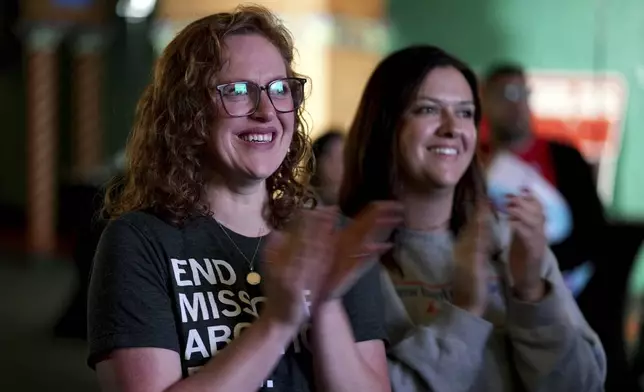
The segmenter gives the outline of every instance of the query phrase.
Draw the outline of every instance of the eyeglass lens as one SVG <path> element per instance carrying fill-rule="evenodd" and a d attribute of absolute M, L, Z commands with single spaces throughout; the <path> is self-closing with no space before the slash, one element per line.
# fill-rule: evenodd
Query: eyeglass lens
<path fill-rule="evenodd" d="M 503 89 L 503 97 L 507 100 L 513 102 L 517 102 L 525 100 L 529 98 L 530 93 L 529 89 L 525 86 L 516 84 L 506 84 Z"/>
<path fill-rule="evenodd" d="M 265 89 L 272 104 L 276 111 L 284 113 L 291 112 L 298 108 L 301 104 L 303 100 L 303 84 L 301 80 L 293 78 L 277 79 L 271 82 L 264 88 L 252 82 L 235 82 L 224 85 L 219 88 L 225 110 L 230 116 L 242 116 L 249 115 L 255 112 L 259 104 L 260 100 L 261 91 Z"/>

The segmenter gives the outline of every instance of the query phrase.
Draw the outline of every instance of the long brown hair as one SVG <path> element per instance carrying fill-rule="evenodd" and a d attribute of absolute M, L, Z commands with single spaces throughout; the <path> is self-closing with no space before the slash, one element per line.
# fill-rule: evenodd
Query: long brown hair
<path fill-rule="evenodd" d="M 204 198 L 206 156 L 210 129 L 216 118 L 213 90 L 223 64 L 222 49 L 224 38 L 237 34 L 259 34 L 265 37 L 279 50 L 286 64 L 288 76 L 299 76 L 293 71 L 294 47 L 291 35 L 278 18 L 265 8 L 257 6 L 242 6 L 229 13 L 218 13 L 193 22 L 180 32 L 166 48 L 156 64 L 151 82 L 144 92 L 138 104 L 135 123 L 126 147 L 127 167 L 124 177 L 110 186 L 105 198 L 105 212 L 112 218 L 137 210 L 150 210 L 175 224 L 182 224 L 191 216 L 212 214 Z M 310 144 L 301 106 L 295 114 L 295 129 L 287 155 L 277 171 L 267 179 L 269 222 L 276 228 L 282 227 L 297 208 L 308 202 L 311 196 L 304 181 L 308 178 L 306 161 L 310 155 Z"/>
<path fill-rule="evenodd" d="M 465 64 L 437 47 L 425 45 L 406 48 L 392 54 L 379 64 L 371 76 L 363 93 L 358 109 L 347 138 L 345 148 L 345 173 L 340 192 L 340 207 L 344 214 L 353 217 L 369 203 L 376 200 L 392 200 L 396 198 L 394 193 L 399 177 L 399 131 L 404 112 L 416 95 L 419 87 L 428 73 L 438 67 L 453 67 L 462 73 L 471 88 L 475 106 L 475 122 L 478 128 L 481 116 L 481 108 L 478 92 L 476 76 Z M 452 213 L 449 228 L 456 235 L 474 212 L 475 204 L 484 193 L 485 189 L 482 171 L 475 156 L 456 186 Z"/>

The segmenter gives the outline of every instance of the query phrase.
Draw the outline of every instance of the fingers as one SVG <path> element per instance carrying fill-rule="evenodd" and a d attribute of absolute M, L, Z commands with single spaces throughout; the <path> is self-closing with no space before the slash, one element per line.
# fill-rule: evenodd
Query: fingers
<path fill-rule="evenodd" d="M 475 252 L 485 252 L 489 249 L 490 241 L 490 224 L 492 217 L 492 213 L 490 205 L 485 201 L 481 200 L 476 206 L 473 218 L 469 220 L 459 235 L 459 239 L 460 245 L 464 251 L 468 253 Z"/>
<path fill-rule="evenodd" d="M 293 234 L 297 240 L 297 257 L 302 268 L 312 268 L 321 271 L 325 264 L 324 260 L 330 255 L 335 237 L 334 233 L 337 220 L 337 215 L 331 208 L 320 208 L 322 209 L 305 211 L 300 219 L 300 227 L 299 231 Z"/>
<path fill-rule="evenodd" d="M 275 231 L 270 234 L 264 250 L 265 258 L 269 263 L 282 264 L 289 270 L 298 271 L 309 269 L 321 268 L 324 264 L 318 261 L 324 258 L 333 247 L 331 243 L 334 239 L 334 230 L 337 214 L 330 208 L 321 208 L 317 210 L 305 210 L 298 213 L 285 232 Z"/>
<path fill-rule="evenodd" d="M 331 233 L 335 225 L 337 218 L 337 214 L 333 208 L 325 207 L 313 210 L 302 210 L 297 216 L 295 225 L 291 226 L 290 232 L 303 239 L 311 239 L 317 237 L 312 234 L 318 234 L 322 235 Z"/>
<path fill-rule="evenodd" d="M 356 252 L 349 255 L 348 256 L 349 259 L 358 260 L 362 260 L 373 259 L 380 256 L 389 250 L 393 247 L 393 243 L 387 242 L 379 243 L 373 242 L 364 244 L 358 249 L 356 249 Z"/>
<path fill-rule="evenodd" d="M 517 219 L 509 221 L 509 225 L 513 233 L 525 239 L 535 239 L 535 233 L 534 228 Z"/>
<path fill-rule="evenodd" d="M 391 201 L 380 201 L 371 203 L 365 208 L 347 228 L 347 232 L 352 233 L 353 240 L 375 242 L 386 242 L 390 237 L 393 230 L 403 222 L 403 208 L 400 203 Z"/>
<path fill-rule="evenodd" d="M 374 202 L 369 205 L 343 230 L 337 233 L 337 240 L 334 256 L 332 270 L 327 280 L 324 290 L 332 297 L 343 295 L 362 275 L 362 271 L 367 270 L 372 263 L 393 246 L 389 241 L 392 232 L 402 221 L 402 206 L 396 202 Z"/>
<path fill-rule="evenodd" d="M 337 209 L 330 207 L 301 211 L 285 233 L 275 233 L 275 238 L 270 238 L 265 250 L 268 261 L 284 259 L 281 265 L 283 274 L 299 280 L 305 286 L 312 291 L 330 292 L 336 289 L 349 287 L 363 268 L 392 247 L 388 241 L 392 232 L 402 221 L 402 207 L 397 202 L 377 202 L 371 204 L 354 219 L 350 225 L 339 233 L 336 228 L 338 214 Z"/>
<path fill-rule="evenodd" d="M 289 228 L 289 235 L 292 240 L 291 247 L 297 254 L 291 255 L 296 257 L 301 260 L 305 255 L 322 252 L 328 248 L 328 242 L 332 240 L 336 222 L 338 217 L 333 210 L 329 208 L 321 208 L 316 210 L 305 210 L 300 212 L 296 219 L 297 222 Z"/>
<path fill-rule="evenodd" d="M 508 195 L 507 199 L 508 203 L 518 205 L 527 211 L 533 214 L 538 214 L 542 213 L 542 207 L 541 203 L 529 189 L 524 188 L 519 195 Z"/>
<path fill-rule="evenodd" d="M 369 270 L 377 260 L 378 257 L 393 247 L 392 243 L 372 243 L 366 244 L 357 249 L 348 257 L 340 257 L 336 258 L 330 274 L 325 281 L 324 291 L 329 298 L 337 298 L 342 296 L 361 278 L 365 271 Z"/>
<path fill-rule="evenodd" d="M 537 214 L 530 211 L 519 205 L 509 205 L 507 212 L 509 215 L 510 221 L 518 221 L 527 226 L 533 229 L 537 229 L 542 226 L 544 222 L 544 218 L 542 214 Z"/>
<path fill-rule="evenodd" d="M 507 213 L 509 214 L 511 220 L 517 220 L 534 229 L 542 228 L 545 221 L 542 205 L 536 197 L 530 191 L 526 189 L 519 195 L 512 195 L 508 197 Z"/>
<path fill-rule="evenodd" d="M 337 252 L 340 260 L 347 259 L 365 259 L 374 258 L 379 256 L 390 248 L 389 240 L 392 232 L 403 221 L 402 214 L 403 210 L 401 205 L 396 202 L 374 202 L 368 206 L 352 221 L 350 225 L 338 234 L 339 239 Z"/>
<path fill-rule="evenodd" d="M 265 262 L 271 263 L 275 263 L 280 261 L 286 259 L 284 252 L 286 250 L 285 245 L 287 241 L 287 236 L 285 233 L 278 231 L 272 231 L 268 236 L 263 250 Z"/>
<path fill-rule="evenodd" d="M 482 200 L 477 203 L 475 213 L 475 218 L 473 221 L 473 226 L 475 230 L 476 234 L 483 234 L 489 232 L 491 217 L 492 219 L 492 213 L 490 205 L 487 200 Z"/>

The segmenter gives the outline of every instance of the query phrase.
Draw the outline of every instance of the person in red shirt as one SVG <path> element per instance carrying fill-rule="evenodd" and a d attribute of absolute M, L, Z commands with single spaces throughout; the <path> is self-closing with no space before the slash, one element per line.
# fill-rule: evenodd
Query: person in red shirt
<path fill-rule="evenodd" d="M 482 160 L 489 162 L 497 151 L 509 151 L 533 167 L 559 191 L 569 206 L 573 224 L 572 231 L 563 241 L 550 245 L 564 275 L 580 275 L 571 272 L 591 266 L 595 272 L 577 299 L 579 307 L 589 323 L 599 336 L 605 348 L 609 365 L 607 390 L 627 390 L 622 388 L 626 378 L 621 324 L 624 293 L 615 287 L 619 279 L 616 266 L 612 265 L 611 240 L 612 233 L 605 219 L 604 210 L 597 193 L 592 169 L 576 148 L 565 144 L 540 138 L 535 134 L 533 118 L 529 103 L 530 92 L 524 68 L 516 64 L 506 63 L 492 66 L 483 77 L 481 92 L 484 119 L 480 131 Z M 620 386 L 613 389 L 608 386 Z"/>
<path fill-rule="evenodd" d="M 500 64 L 491 68 L 485 76 L 482 86 L 483 111 L 486 123 L 482 126 L 482 142 L 481 149 L 485 160 L 491 159 L 495 152 L 503 150 L 512 152 L 532 167 L 561 193 L 570 208 L 573 222 L 573 228 L 571 234 L 561 242 L 552 245 L 552 249 L 559 261 L 562 271 L 571 270 L 589 261 L 596 263 L 599 256 L 605 225 L 603 208 L 596 191 L 594 178 L 591 167 L 574 147 L 540 138 L 535 135 L 529 101 L 530 92 L 523 67 L 513 64 Z"/>

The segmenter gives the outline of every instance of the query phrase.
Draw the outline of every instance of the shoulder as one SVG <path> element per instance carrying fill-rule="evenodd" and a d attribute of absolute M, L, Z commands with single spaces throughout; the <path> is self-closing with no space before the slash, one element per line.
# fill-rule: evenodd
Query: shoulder
<path fill-rule="evenodd" d="M 128 227 L 142 232 L 170 230 L 176 230 L 177 227 L 159 217 L 157 215 L 147 211 L 133 211 L 122 215 L 110 221 L 107 227 L 113 226 L 119 228 L 123 228 Z"/>
<path fill-rule="evenodd" d="M 583 160 L 583 157 L 580 152 L 576 147 L 569 143 L 557 141 L 546 141 L 547 144 L 554 155 L 569 157 L 579 158 L 579 159 Z"/>
<path fill-rule="evenodd" d="M 148 268 L 159 269 L 167 255 L 175 249 L 180 249 L 184 237 L 180 229 L 151 213 L 142 211 L 136 211 L 127 213 L 108 222 L 101 236 L 94 259 L 94 270 L 99 269 L 103 266 L 107 266 L 111 269 L 121 269 L 130 270 L 139 268 Z"/>
<path fill-rule="evenodd" d="M 146 241 L 162 245 L 170 245 L 178 239 L 184 237 L 183 232 L 199 227 L 200 218 L 196 218 L 188 222 L 183 226 L 175 225 L 150 212 L 144 211 L 133 211 L 122 215 L 108 222 L 102 237 L 102 241 L 107 239 L 127 242 L 133 241 Z"/>

